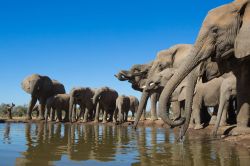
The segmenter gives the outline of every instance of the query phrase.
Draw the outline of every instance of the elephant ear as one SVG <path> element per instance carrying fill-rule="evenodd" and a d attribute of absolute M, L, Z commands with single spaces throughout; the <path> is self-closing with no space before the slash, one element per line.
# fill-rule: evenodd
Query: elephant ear
<path fill-rule="evenodd" d="M 238 58 L 243 58 L 249 56 L 250 56 L 250 4 L 249 0 L 247 0 L 241 7 L 241 8 L 239 11 L 239 12 L 242 16 L 242 24 L 240 28 L 240 29 L 235 41 L 235 57 Z"/>

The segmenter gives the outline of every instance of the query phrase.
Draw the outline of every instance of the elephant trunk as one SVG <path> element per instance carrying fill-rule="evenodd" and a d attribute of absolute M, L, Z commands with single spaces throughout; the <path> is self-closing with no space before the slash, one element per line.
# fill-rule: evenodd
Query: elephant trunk
<path fill-rule="evenodd" d="M 184 124 L 185 120 L 185 118 L 182 118 L 176 121 L 172 121 L 169 116 L 169 107 L 167 103 L 169 102 L 171 95 L 178 86 L 191 71 L 199 64 L 201 60 L 199 56 L 201 54 L 195 49 L 193 49 L 191 53 L 192 54 L 188 56 L 185 63 L 179 68 L 177 70 L 175 73 L 165 86 L 161 94 L 159 101 L 159 115 L 165 123 L 166 123 L 172 127 L 180 126 L 180 125 Z M 186 114 L 190 114 L 192 113 L 188 113 Z M 192 90 L 191 88 L 190 91 Z"/>
<path fill-rule="evenodd" d="M 149 97 L 149 93 L 144 90 L 142 94 L 138 109 L 136 114 L 136 118 L 134 124 L 134 128 L 136 129 L 138 124 L 143 112 L 145 107 L 147 103 L 147 101 Z"/>
<path fill-rule="evenodd" d="M 212 132 L 212 134 L 215 138 L 216 137 L 218 130 L 218 129 L 220 125 L 221 120 L 224 108 L 225 108 L 228 101 L 228 100 L 225 99 L 226 96 L 222 95 L 222 92 L 220 96 L 220 101 L 218 110 L 216 122 Z"/>
<path fill-rule="evenodd" d="M 186 92 L 185 110 L 185 122 L 181 129 L 180 134 L 178 140 L 182 140 L 184 136 L 188 129 L 191 117 L 193 101 L 194 92 L 198 77 L 198 72 L 197 74 L 195 68 L 190 74 L 188 77 L 188 82 Z"/>

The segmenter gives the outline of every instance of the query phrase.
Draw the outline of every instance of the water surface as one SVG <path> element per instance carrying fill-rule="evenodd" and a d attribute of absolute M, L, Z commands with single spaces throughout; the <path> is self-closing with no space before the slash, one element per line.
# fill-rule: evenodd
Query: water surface
<path fill-rule="evenodd" d="M 224 141 L 212 140 L 209 135 L 203 134 L 195 135 L 189 134 L 186 138 L 183 144 L 175 143 L 175 134 L 172 130 L 155 128 L 139 128 L 136 132 L 130 127 L 108 126 L 101 125 L 65 124 L 41 123 L 36 123 L 18 124 L 10 123 L 0 124 L 0 166 L 7 166 L 11 165 L 32 166 L 63 165 L 71 166 L 83 165 L 103 165 L 108 166 L 117 165 L 122 166 L 131 165 L 135 166 L 140 165 L 157 165 L 171 166 L 190 165 L 199 166 L 208 165 L 231 166 L 244 165 L 249 166 L 250 162 L 250 153 L 246 149 L 236 146 Z"/>

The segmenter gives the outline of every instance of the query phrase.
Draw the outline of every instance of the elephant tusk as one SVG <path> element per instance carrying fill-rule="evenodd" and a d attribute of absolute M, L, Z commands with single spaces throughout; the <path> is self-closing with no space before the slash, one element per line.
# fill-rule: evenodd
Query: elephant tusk
<path fill-rule="evenodd" d="M 155 83 L 150 83 L 149 86 L 151 86 L 155 85 Z"/>
<path fill-rule="evenodd" d="M 142 89 L 145 89 L 146 87 L 146 85 L 142 86 Z"/>

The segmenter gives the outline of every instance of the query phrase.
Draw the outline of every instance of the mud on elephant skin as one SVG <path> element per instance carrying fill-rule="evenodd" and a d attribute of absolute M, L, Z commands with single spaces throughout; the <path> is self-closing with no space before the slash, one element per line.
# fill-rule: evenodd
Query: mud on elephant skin
<path fill-rule="evenodd" d="M 196 83 L 196 79 L 192 71 L 198 65 L 205 61 L 210 57 L 217 63 L 221 74 L 226 71 L 233 71 L 236 77 L 237 85 L 237 105 L 238 109 L 237 124 L 237 128 L 244 128 L 247 130 L 249 121 L 250 97 L 250 92 L 248 87 L 250 82 L 250 46 L 250 0 L 236 0 L 231 3 L 218 7 L 210 11 L 207 15 L 200 30 L 199 34 L 194 45 L 194 48 L 185 62 L 175 73 L 165 87 L 161 95 L 159 102 L 159 107 L 160 115 L 164 122 L 170 125 L 176 124 L 171 120 L 166 112 L 167 108 L 166 105 L 170 98 L 171 94 L 184 78 L 189 75 L 189 90 L 187 90 L 187 94 L 189 101 L 187 104 L 186 110 L 187 114 L 185 123 L 188 124 L 190 119 L 194 88 Z M 181 137 L 186 133 L 187 128 L 183 128 L 181 135 Z M 225 63 L 230 65 L 224 65 Z"/>
<path fill-rule="evenodd" d="M 26 92 L 31 95 L 31 100 L 30 100 L 28 109 L 27 114 L 27 119 L 32 119 L 31 114 L 34 107 L 38 99 L 39 103 L 40 119 L 43 120 L 45 119 L 44 115 L 45 111 L 46 100 L 50 97 L 55 95 L 58 94 L 65 94 L 65 90 L 64 85 L 59 82 L 55 80 L 51 80 L 48 76 L 43 76 L 36 74 L 32 74 L 24 79 L 21 84 L 22 89 Z"/>
<path fill-rule="evenodd" d="M 107 121 L 107 117 L 109 114 L 109 118 L 108 121 L 112 121 L 113 119 L 113 114 L 116 108 L 116 100 L 118 97 L 118 92 L 113 89 L 112 89 L 108 87 L 103 87 L 96 90 L 94 95 L 93 98 L 93 102 L 96 107 L 95 118 L 95 122 L 99 122 L 99 116 L 101 109 L 103 112 L 103 123 L 106 123 Z"/>
<path fill-rule="evenodd" d="M 76 113 L 74 112 L 75 108 L 76 105 L 80 105 L 80 114 L 77 118 L 77 119 L 81 118 L 81 115 L 83 115 L 83 122 L 87 122 L 88 120 L 92 120 L 95 112 L 95 106 L 92 99 L 93 99 L 95 92 L 95 90 L 88 87 L 80 87 L 76 88 L 73 88 L 70 92 L 70 106 L 69 113 L 70 121 L 72 122 L 76 120 L 75 115 L 76 117 Z"/>

